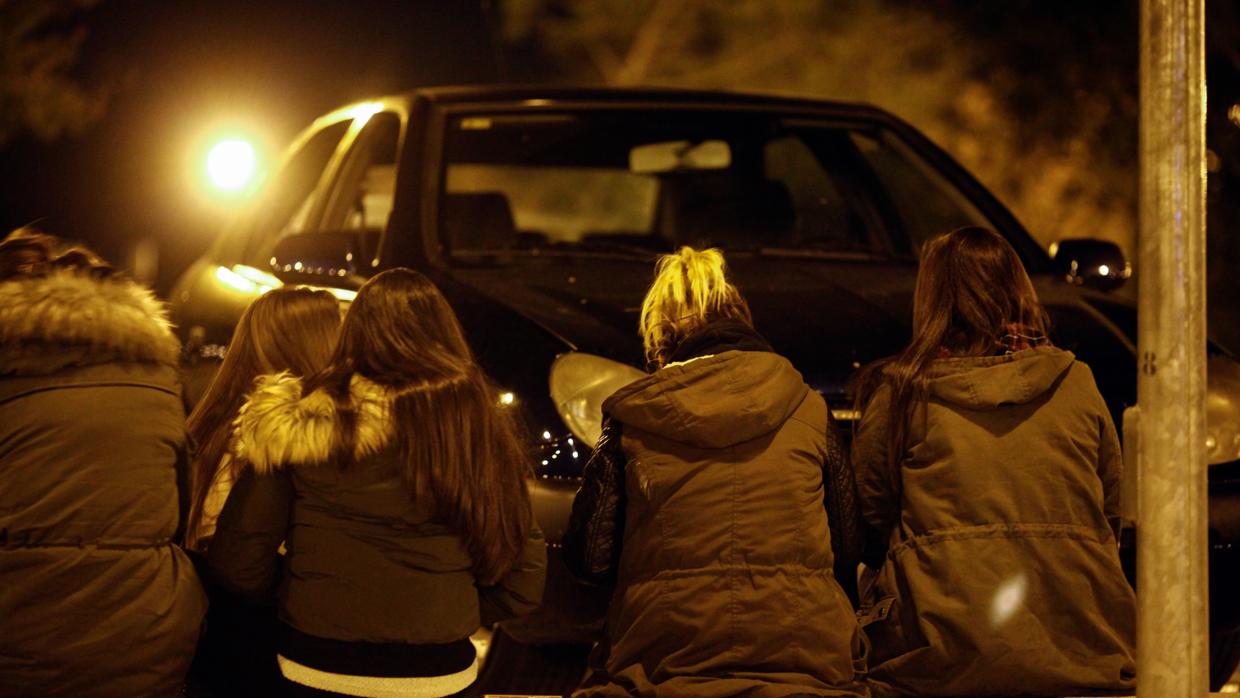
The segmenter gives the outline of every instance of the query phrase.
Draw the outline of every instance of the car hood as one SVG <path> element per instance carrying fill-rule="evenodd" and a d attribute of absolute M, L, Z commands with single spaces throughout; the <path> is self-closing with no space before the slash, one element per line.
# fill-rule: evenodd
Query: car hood
<path fill-rule="evenodd" d="M 907 340 L 908 305 L 915 275 L 915 266 L 815 260 L 774 260 L 756 256 L 729 255 L 730 274 L 750 305 L 757 329 L 780 354 L 788 358 L 812 387 L 826 394 L 842 394 L 853 371 L 863 363 L 897 352 Z M 544 327 L 575 349 L 642 366 L 642 350 L 637 328 L 641 302 L 652 278 L 653 259 L 588 259 L 568 257 L 452 270 L 455 279 Z"/>

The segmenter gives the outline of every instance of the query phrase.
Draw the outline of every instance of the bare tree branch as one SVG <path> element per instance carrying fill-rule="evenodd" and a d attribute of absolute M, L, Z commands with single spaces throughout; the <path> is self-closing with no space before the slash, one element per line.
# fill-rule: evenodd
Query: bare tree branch
<path fill-rule="evenodd" d="M 592 62 L 602 77 L 605 83 L 610 85 L 617 84 L 624 67 L 620 58 L 612 49 L 600 40 L 591 40 L 584 42 L 584 47 Z"/>
<path fill-rule="evenodd" d="M 644 81 L 661 42 L 662 37 L 683 5 L 685 0 L 656 0 L 646 19 L 636 33 L 620 70 L 615 76 L 614 85 L 633 85 Z"/>

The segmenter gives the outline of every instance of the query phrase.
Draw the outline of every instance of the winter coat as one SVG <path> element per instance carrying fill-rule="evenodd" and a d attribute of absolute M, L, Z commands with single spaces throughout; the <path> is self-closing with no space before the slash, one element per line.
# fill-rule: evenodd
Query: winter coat
<path fill-rule="evenodd" d="M 867 695 L 855 678 L 864 665 L 860 657 L 861 638 L 850 603 L 834 578 L 822 474 L 828 446 L 826 405 L 787 360 L 769 351 L 731 350 L 668 366 L 617 391 L 603 404 L 610 426 L 587 468 L 565 539 L 565 561 L 579 573 L 598 578 L 608 574 L 605 561 L 614 554 L 615 589 L 593 671 L 576 695 L 710 696 Z M 621 470 L 606 462 L 618 433 L 624 463 Z M 617 489 L 620 497 L 600 496 L 600 492 Z"/>
<path fill-rule="evenodd" d="M 866 407 L 853 447 L 862 512 L 869 524 L 889 534 L 890 547 L 876 585 L 878 603 L 862 611 L 872 646 L 870 678 L 876 695 L 1059 695 L 1112 690 L 1133 691 L 1135 598 L 1121 570 L 1116 542 L 1122 461 L 1116 431 L 1088 367 L 1063 350 L 1046 346 L 1003 356 L 941 359 L 931 362 L 927 401 L 915 409 L 909 428 L 909 448 L 894 472 L 888 463 L 887 421 L 891 390 L 884 384 Z"/>
<path fill-rule="evenodd" d="M 198 638 L 206 601 L 189 559 L 174 543 L 185 496 L 177 487 L 186 475 L 187 459 L 185 419 L 176 367 L 179 347 L 157 299 L 131 282 L 63 271 L 44 277 L 0 281 L 0 696 L 159 696 L 178 695 Z"/>
<path fill-rule="evenodd" d="M 223 586 L 244 595 L 261 595 L 276 585 L 279 569 L 277 550 L 283 540 L 287 548 L 277 592 L 278 613 L 282 622 L 301 635 L 338 641 L 420 646 L 445 644 L 473 649 L 467 638 L 482 625 L 531 611 L 542 601 L 546 555 L 543 533 L 533 524 L 521 561 L 496 586 L 479 586 L 471 572 L 472 560 L 461 539 L 432 510 L 414 503 L 399 473 L 388 390 L 360 376 L 353 376 L 350 391 L 357 418 L 356 463 L 343 470 L 330 460 L 336 401 L 323 390 L 303 396 L 301 380 L 286 373 L 259 378 L 257 389 L 242 408 L 236 422 L 233 457 L 244 465 L 222 511 L 208 555 L 212 572 Z"/>

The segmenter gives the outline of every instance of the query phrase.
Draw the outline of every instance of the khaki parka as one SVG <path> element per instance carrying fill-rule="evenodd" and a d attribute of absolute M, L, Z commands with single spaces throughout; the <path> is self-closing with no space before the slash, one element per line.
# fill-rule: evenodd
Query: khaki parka
<path fill-rule="evenodd" d="M 882 385 L 867 406 L 852 448 L 862 513 L 871 526 L 890 534 L 888 554 L 861 618 L 872 647 L 870 677 L 875 695 L 1063 695 L 1112 690 L 1131 692 L 1134 684 L 1135 598 L 1122 572 L 1116 543 L 1122 462 L 1115 428 L 1089 369 L 1066 351 L 1046 346 L 1002 356 L 940 359 L 930 364 L 928 401 L 914 410 L 909 429 L 909 448 L 894 472 L 888 464 L 887 419 L 891 389 Z"/>
<path fill-rule="evenodd" d="M 0 696 L 179 696 L 199 635 L 207 602 L 190 561 L 174 542 L 187 493 L 183 489 L 188 465 L 185 420 L 176 365 L 180 349 L 159 303 L 150 292 L 123 278 L 102 279 L 65 270 L 44 277 L 11 279 L 0 283 Z"/>
<path fill-rule="evenodd" d="M 614 594 L 592 674 L 576 695 L 707 696 L 864 696 L 862 642 L 850 603 L 834 578 L 822 474 L 827 445 L 828 414 L 825 404 L 786 359 L 768 351 L 728 351 L 670 365 L 618 391 L 605 402 L 604 411 L 620 428 L 623 456 L 622 541 L 599 542 L 577 528 L 594 516 L 580 505 L 590 498 L 579 493 L 565 551 L 594 549 L 599 545 L 620 547 Z"/>

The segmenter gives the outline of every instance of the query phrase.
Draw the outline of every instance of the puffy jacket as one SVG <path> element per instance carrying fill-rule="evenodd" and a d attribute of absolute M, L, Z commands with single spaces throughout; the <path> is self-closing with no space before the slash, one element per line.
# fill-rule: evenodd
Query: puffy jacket
<path fill-rule="evenodd" d="M 66 271 L 40 278 L 10 279 L 0 285 L 0 696 L 163 696 L 179 694 L 198 638 L 206 601 L 189 560 L 174 542 L 179 520 L 178 480 L 186 466 L 186 432 L 176 364 L 179 348 L 158 301 L 147 291 L 124 279 L 99 279 Z"/>
<path fill-rule="evenodd" d="M 1063 695 L 1081 691 L 1132 690 L 1134 678 L 1134 595 L 1121 571 L 1114 529 L 1118 523 L 1122 461 L 1116 432 L 1088 367 L 1063 350 L 1042 346 L 1004 356 L 935 360 L 929 370 L 929 400 L 914 411 L 909 430 L 909 448 L 894 472 L 888 465 L 887 417 L 891 389 L 881 386 L 866 408 L 853 447 L 861 507 L 867 522 L 890 535 L 890 546 L 877 583 L 876 604 L 865 610 L 866 631 L 873 645 L 870 676 L 876 695 Z"/>
<path fill-rule="evenodd" d="M 335 411 L 334 399 L 321 390 L 302 397 L 302 381 L 285 373 L 262 378 L 237 419 L 234 458 L 247 464 L 229 496 L 209 550 L 210 567 L 221 584 L 244 595 L 262 595 L 278 584 L 278 611 L 282 621 L 301 633 L 332 640 L 417 645 L 452 643 L 467 638 L 481 626 L 529 611 L 540 604 L 545 576 L 545 541 L 537 526 L 532 526 L 522 559 L 496 586 L 478 586 L 471 571 L 472 561 L 461 540 L 431 511 L 414 504 L 399 475 L 389 413 L 390 398 L 381 386 L 355 375 L 350 391 L 358 417 L 357 463 L 342 471 L 330 459 Z M 282 540 L 287 548 L 281 578 L 277 553 Z"/>
<path fill-rule="evenodd" d="M 608 557 L 615 553 L 615 589 L 594 670 L 577 695 L 798 695 L 845 696 L 867 695 L 856 674 L 863 669 L 861 639 L 849 601 L 832 575 L 832 556 L 822 477 L 828 447 L 826 405 L 787 360 L 769 351 L 727 351 L 668 366 L 618 391 L 603 404 L 612 425 L 603 439 L 619 437 L 624 468 L 607 468 L 601 459 L 589 463 L 565 541 L 566 562 L 588 576 L 606 577 Z M 610 487 L 623 487 L 620 497 L 597 496 Z M 613 449 L 604 442 L 599 459 Z"/>

